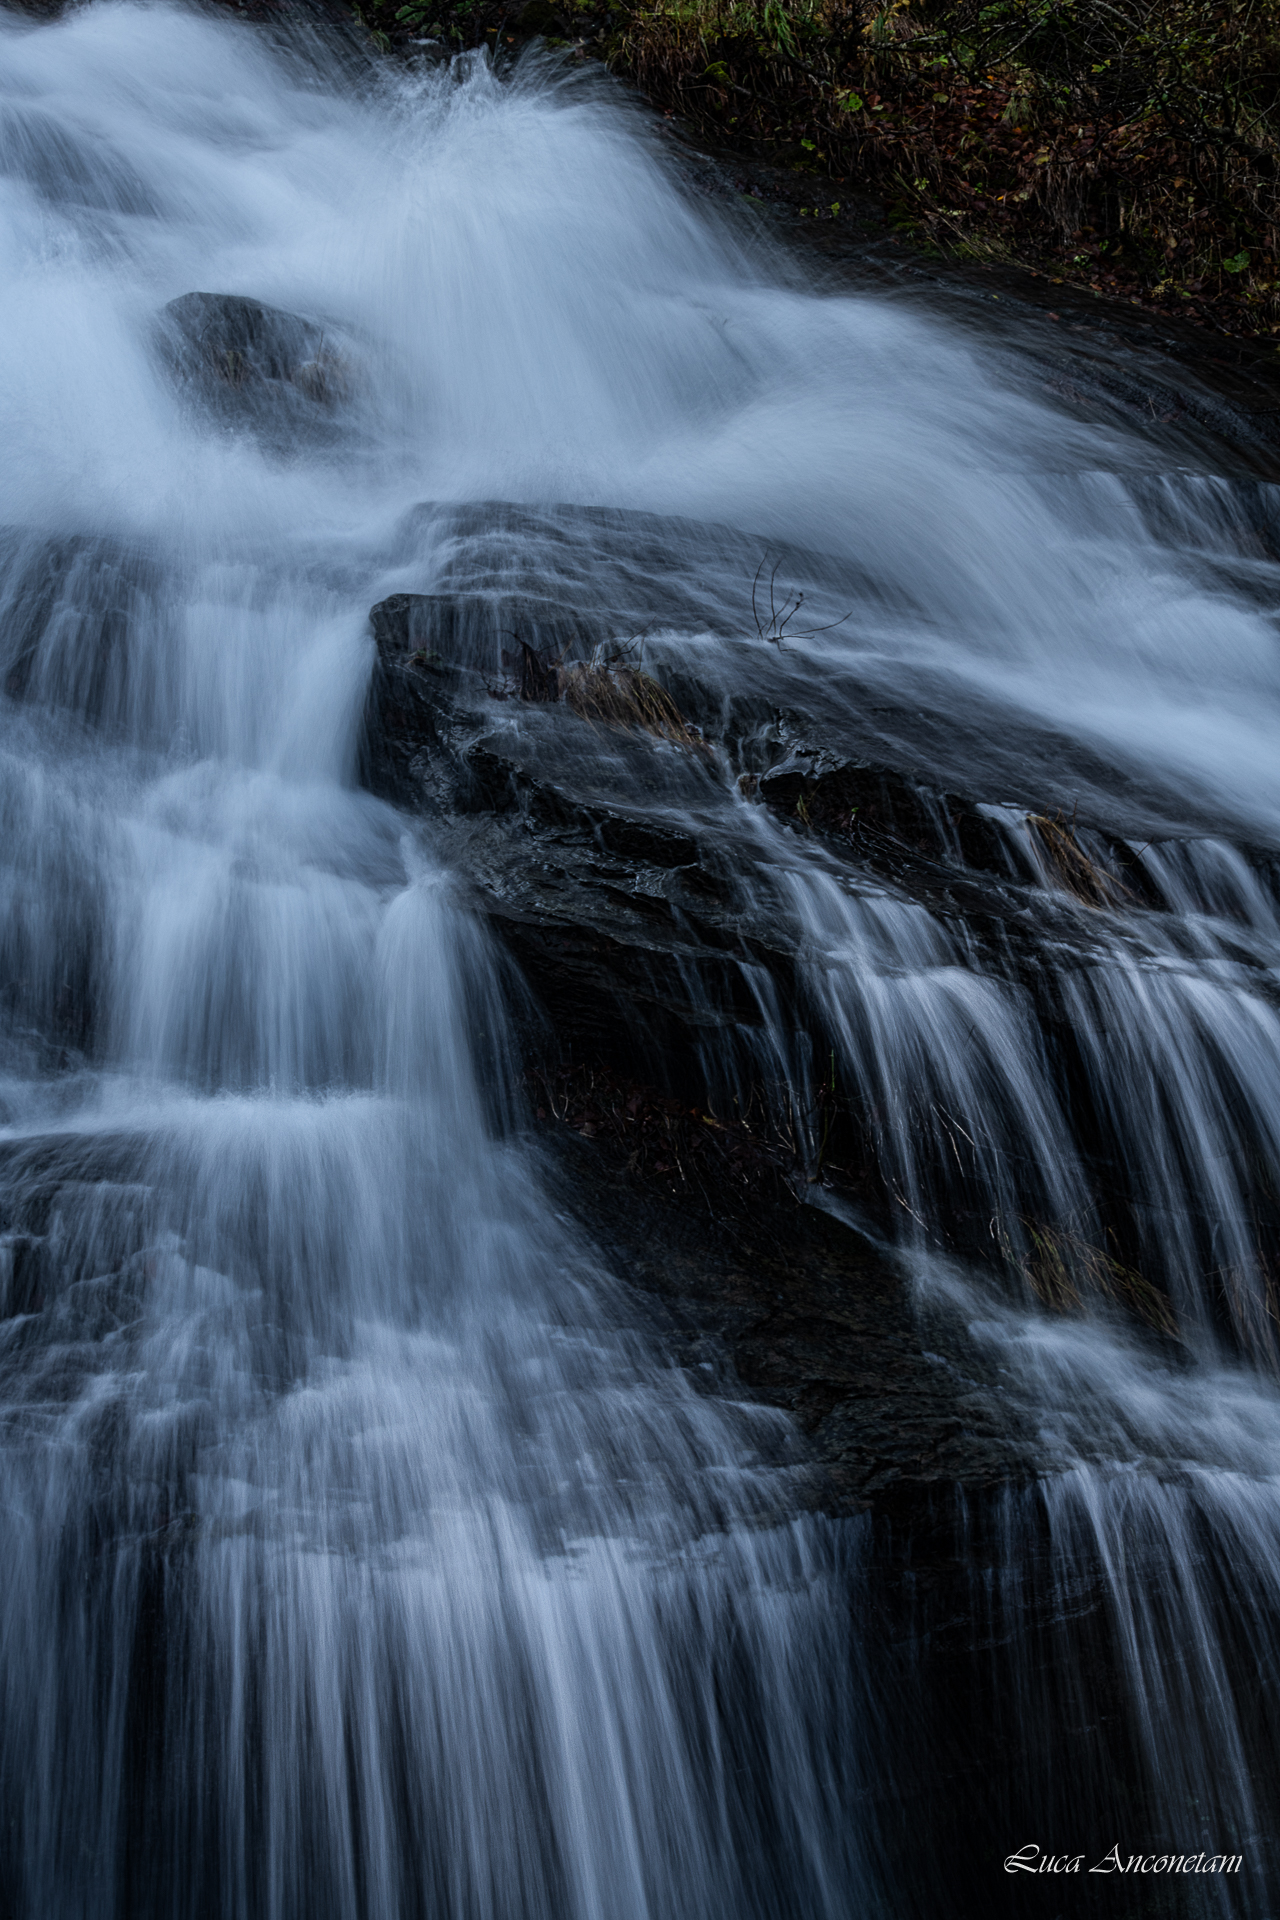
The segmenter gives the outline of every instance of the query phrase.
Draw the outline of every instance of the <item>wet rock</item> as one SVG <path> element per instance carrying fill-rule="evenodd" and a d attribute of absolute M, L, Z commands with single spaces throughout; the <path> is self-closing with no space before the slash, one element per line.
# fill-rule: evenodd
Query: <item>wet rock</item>
<path fill-rule="evenodd" d="M 800 749 L 758 778 L 759 795 L 779 816 L 798 820 L 806 826 L 856 843 L 873 867 L 881 850 L 891 846 L 980 871 L 1009 874 L 1006 842 L 992 823 L 970 801 L 915 784 L 891 768 L 838 759 L 827 753 Z"/>
<path fill-rule="evenodd" d="M 0 1319 L 22 1316 L 39 1311 L 43 1305 L 46 1249 L 44 1240 L 30 1233 L 0 1234 Z"/>
<path fill-rule="evenodd" d="M 52 1135 L 29 1141 L 19 1139 L 0 1148 L 0 1319 L 39 1316 L 43 1323 L 27 1328 L 27 1337 L 97 1342 L 137 1319 L 145 1278 L 143 1253 L 149 1224 L 150 1194 L 136 1179 L 145 1144 L 130 1136 Z M 89 1216 L 92 1238 L 83 1241 L 67 1231 L 66 1201 L 93 1198 Z"/>
<path fill-rule="evenodd" d="M 602 1134 L 591 1139 L 554 1124 L 546 1132 L 561 1200 L 625 1276 L 661 1303 L 669 1346 L 692 1373 L 710 1375 L 792 1414 L 811 1449 L 813 1503 L 834 1512 L 912 1513 L 931 1497 L 964 1486 L 975 1492 L 1029 1476 L 1036 1451 L 1029 1417 L 1002 1398 L 986 1364 L 955 1326 L 922 1325 L 897 1265 L 861 1235 L 789 1191 L 784 1182 L 758 1175 L 746 1184 L 724 1180 L 703 1191 L 695 1181 L 645 1179 L 631 1170 L 619 1143 Z"/>
<path fill-rule="evenodd" d="M 0 176 L 23 180 L 42 200 L 65 209 L 96 213 L 148 215 L 157 211 L 152 195 L 134 169 L 96 132 L 90 152 L 53 118 L 37 108 L 8 103 L 0 112 Z"/>
<path fill-rule="evenodd" d="M 807 743 L 802 728 L 821 736 L 834 722 L 789 711 L 724 740 L 718 759 L 621 728 L 592 726 L 561 705 L 522 699 L 475 666 L 499 648 L 503 605 L 520 608 L 521 632 L 549 650 L 588 649 L 611 624 L 607 612 L 586 612 L 567 510 L 551 526 L 573 557 L 565 606 L 548 594 L 482 592 L 395 596 L 372 610 L 377 656 L 365 718 L 362 770 L 366 785 L 407 811 L 431 816 L 434 842 L 471 884 L 477 903 L 521 968 L 561 1044 L 596 1048 L 617 1070 L 652 1072 L 656 1058 L 673 1088 L 705 1083 L 704 1039 L 715 1030 L 719 1055 L 736 1057 L 748 1073 L 767 1030 L 759 983 L 784 1007 L 796 1005 L 797 935 L 750 880 L 758 857 L 732 793 L 760 800 L 803 837 L 819 837 L 856 877 L 890 885 L 932 914 L 963 924 L 966 937 L 1045 1002 L 1041 946 L 1051 939 L 1058 965 L 1088 962 L 1090 938 L 1067 892 L 1049 890 L 1033 861 L 1025 815 L 1012 811 L 1022 839 L 974 799 L 926 785 L 918 776 Z M 1093 858 L 1121 860 L 1128 850 L 1095 837 Z M 640 545 L 657 537 L 647 517 L 638 515 Z M 612 516 L 606 531 L 620 548 L 622 516 Z M 760 770 L 734 778 L 745 758 Z"/>
<path fill-rule="evenodd" d="M 806 1129 L 818 1128 L 822 1180 L 888 1243 L 902 1219 L 881 1154 L 875 1098 L 852 1072 L 820 1089 L 815 1065 L 844 1048 L 838 1008 L 823 1006 L 798 920 L 770 873 L 792 856 L 749 803 L 765 808 L 797 837 L 795 867 L 834 876 L 851 895 L 892 896 L 931 915 L 939 952 L 1014 989 L 1039 1029 L 1077 1139 L 1116 1275 L 1142 1269 L 1129 1176 L 1110 1139 L 1070 1013 L 1070 975 L 1098 964 L 1098 943 L 1145 936 L 1133 910 L 1171 906 L 1137 858 L 1151 820 L 1169 821 L 1160 795 L 1133 795 L 1084 749 L 1061 762 L 1091 781 L 1099 808 L 1037 813 L 976 782 L 993 764 L 974 714 L 945 733 L 943 713 L 867 713 L 831 672 L 802 685 L 790 666 L 772 682 L 773 649 L 743 653 L 748 670 L 725 697 L 669 644 L 654 668 L 681 710 L 700 723 L 715 750 L 689 750 L 631 728 L 594 724 L 492 668 L 510 615 L 514 641 L 548 660 L 613 641 L 639 606 L 676 593 L 696 606 L 690 554 L 716 531 L 675 522 L 672 584 L 654 585 L 662 523 L 635 515 L 636 567 L 624 567 L 628 516 L 491 508 L 421 512 L 414 534 L 432 545 L 432 594 L 398 594 L 372 611 L 377 660 L 366 709 L 362 763 L 366 785 L 409 813 L 429 817 L 432 843 L 460 876 L 533 995 L 520 1035 L 529 1061 L 586 1060 L 711 1108 L 740 1093 L 790 1117 L 795 1184 L 816 1175 Z M 697 1337 L 727 1341 L 736 1378 L 793 1413 L 851 1502 L 896 1501 L 905 1489 L 1006 1477 L 1031 1443 L 1009 1440 L 1008 1411 L 976 1367 L 933 1340 L 937 1364 L 952 1371 L 943 1393 L 925 1360 L 880 1343 L 879 1324 L 916 1325 L 895 1271 L 880 1293 L 851 1274 L 887 1268 L 853 1233 L 824 1280 L 776 1286 L 777 1305 L 759 1292 L 759 1273 L 779 1274 L 809 1228 L 791 1221 L 773 1265 L 745 1238 L 727 1268 L 706 1250 L 682 1266 L 664 1297 L 684 1301 Z M 991 1208 L 971 1205 L 959 1151 L 936 1172 L 947 1250 L 993 1267 L 998 1282 L 1036 1290 L 1038 1268 L 1013 1269 L 991 1233 Z M 996 750 L 1014 758 L 1030 739 L 1033 771 L 1052 765 L 1055 737 L 1027 725 L 1020 735 L 987 726 Z M 627 1259 L 663 1295 L 654 1264 L 672 1264 L 675 1226 L 656 1229 L 651 1260 L 633 1234 Z M 517 560 L 505 563 L 494 526 L 514 532 Z M 617 1194 L 617 1236 L 631 1231 L 620 1216 L 641 1200 Z M 699 1295 L 700 1260 L 723 1279 Z M 718 673 L 733 643 L 711 636 Z M 1241 960 L 1268 986 L 1242 943 Z M 521 544 L 528 521 L 536 563 Z"/>
<path fill-rule="evenodd" d="M 798 748 L 762 775 L 750 777 L 753 792 L 782 820 L 825 838 L 866 868 L 894 881 L 933 910 L 1004 920 L 1026 913 L 1026 898 L 1010 899 L 980 884 L 978 875 L 1039 890 L 1046 883 L 1091 906 L 1164 905 L 1130 843 L 1071 818 L 995 807 L 923 785 L 894 769 L 839 758 L 824 750 Z"/>
<path fill-rule="evenodd" d="M 645 670 L 656 673 L 681 713 L 721 746 L 734 771 L 763 777 L 791 758 L 817 760 L 823 773 L 839 767 L 880 770 L 937 795 L 1003 803 L 1052 817 L 1061 809 L 1103 832 L 1144 840 L 1222 828 L 1223 822 L 1195 818 L 1186 795 L 1170 792 L 1016 710 L 1005 708 L 941 672 L 903 669 L 911 684 L 897 701 L 861 677 L 855 650 L 824 659 L 822 672 L 805 676 L 800 706 L 794 656 L 768 639 L 770 616 L 761 596 L 776 568 L 777 594 L 805 593 L 805 618 L 818 627 L 852 618 L 921 618 L 901 582 L 840 557 L 712 523 L 614 508 L 486 502 L 419 505 L 404 517 L 389 560 L 406 571 L 422 566 L 431 591 L 412 595 L 411 624 L 401 625 L 394 648 L 503 676 L 502 654 L 522 641 L 549 657 L 583 657 L 598 645 L 631 646 Z"/>
<path fill-rule="evenodd" d="M 431 592 L 397 597 L 373 615 L 380 660 L 386 665 L 419 651 L 429 662 L 478 669 L 496 682 L 510 675 L 504 656 L 518 656 L 523 646 L 547 662 L 584 662 L 600 651 L 626 649 L 636 665 L 646 665 L 645 642 L 656 631 L 722 632 L 726 606 L 758 563 L 757 545 L 730 530 L 669 517 L 611 509 L 556 505 L 534 508 L 502 501 L 418 506 L 403 519 L 392 558 L 396 564 L 428 566 Z"/>
<path fill-rule="evenodd" d="M 363 769 L 368 786 L 431 823 L 432 842 L 460 873 L 539 1005 L 524 1042 L 534 1056 L 567 1052 L 678 1087 L 702 1087 L 701 1044 L 713 1029 L 721 1047 L 764 1037 L 761 1003 L 750 984 L 753 968 L 768 975 L 786 1002 L 796 997 L 788 935 L 752 908 L 719 864 L 732 809 L 727 778 L 703 756 L 620 729 L 594 729 L 563 706 L 496 698 L 484 674 L 440 657 L 459 632 L 455 609 L 432 596 L 398 596 L 373 610 L 377 658 L 366 714 Z M 812 1450 L 815 1503 L 842 1511 L 901 1508 L 935 1486 L 992 1484 L 1025 1471 L 1028 1441 L 968 1360 L 925 1357 L 908 1290 L 896 1268 L 855 1232 L 797 1199 L 777 1172 L 766 1169 L 736 1199 L 721 1182 L 709 1194 L 661 1192 L 605 1140 L 552 1127 L 569 1205 L 633 1282 L 660 1300 L 690 1364 L 793 1413 Z"/>
<path fill-rule="evenodd" d="M 48 536 L 22 528 L 0 530 L 0 680 L 7 697 L 64 707 L 94 722 L 149 719 L 138 703 L 146 701 L 148 676 L 138 654 L 160 631 L 163 618 L 162 573 L 145 552 L 98 535 Z"/>
<path fill-rule="evenodd" d="M 168 303 L 159 318 L 156 341 L 163 361 L 187 398 L 221 424 L 251 429 L 270 441 L 331 435 L 334 415 L 350 395 L 350 361 L 331 332 L 313 321 L 244 296 L 193 292 Z"/>
<path fill-rule="evenodd" d="M 381 664 L 390 667 L 418 656 L 422 664 L 472 668 L 501 678 L 504 655 L 523 645 L 535 654 L 556 659 L 562 656 L 585 657 L 612 636 L 608 617 L 573 608 L 550 596 L 499 591 L 396 595 L 374 608 L 370 617 Z"/>
<path fill-rule="evenodd" d="M 379 655 L 366 710 L 362 770 L 366 785 L 394 803 L 431 818 L 433 842 L 468 878 L 478 904 L 524 972 L 552 1025 L 628 1064 L 663 1053 L 678 1067 L 705 1029 L 758 1025 L 761 1017 L 738 964 L 752 938 L 732 904 L 732 890 L 700 851 L 699 821 L 723 804 L 723 792 L 704 758 L 642 734 L 594 727 L 564 706 L 495 700 L 482 674 L 433 662 L 409 651 L 412 606 L 404 595 L 374 610 Z"/>

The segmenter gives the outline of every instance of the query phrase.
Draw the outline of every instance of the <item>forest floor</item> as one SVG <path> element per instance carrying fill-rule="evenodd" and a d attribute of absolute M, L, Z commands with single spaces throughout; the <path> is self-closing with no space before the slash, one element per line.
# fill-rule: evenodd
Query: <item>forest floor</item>
<path fill-rule="evenodd" d="M 1280 349 L 1280 10 L 1265 0 L 886 0 L 638 0 L 359 0 L 356 16 L 386 50 L 430 56 L 486 45 L 501 63 L 537 37 L 581 60 L 603 60 L 701 148 L 765 168 L 782 186 L 747 182 L 746 193 L 795 201 L 797 217 L 834 227 L 887 230 L 915 254 L 960 265 L 1010 268 Z"/>

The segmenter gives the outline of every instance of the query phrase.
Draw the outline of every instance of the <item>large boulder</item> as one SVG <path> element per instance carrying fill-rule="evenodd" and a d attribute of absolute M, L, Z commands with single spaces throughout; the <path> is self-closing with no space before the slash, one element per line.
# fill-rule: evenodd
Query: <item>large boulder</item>
<path fill-rule="evenodd" d="M 224 426 L 251 430 L 268 441 L 284 443 L 333 436 L 336 416 L 350 396 L 350 359 L 333 332 L 318 323 L 245 296 L 192 291 L 167 304 L 160 317 L 156 338 L 162 358 L 187 399 Z"/>
<path fill-rule="evenodd" d="M 868 902 L 855 927 L 878 926 L 900 904 L 922 946 L 918 972 L 965 966 L 1000 983 L 1015 1017 L 1036 1023 L 1060 1101 L 1083 1141 L 1093 1201 L 1119 1255 L 1086 1274 L 1163 1338 L 1168 1317 L 1159 1293 L 1134 1291 L 1142 1248 L 1125 1159 L 1111 1147 L 1106 1100 L 1091 1077 L 1089 1027 L 1065 1010 L 1116 929 L 1105 915 L 1155 913 L 1169 904 L 1143 854 L 1149 841 L 1175 842 L 1160 793 L 1134 789 L 1083 750 L 1068 762 L 1090 804 L 1064 807 L 1047 784 L 1018 805 L 985 782 L 1018 747 L 1048 773 L 1054 740 L 1030 720 L 1004 738 L 991 723 L 947 744 L 943 714 L 856 706 L 832 674 L 802 674 L 772 646 L 709 634 L 698 613 L 698 575 L 734 549 L 720 529 L 596 509 L 489 506 L 421 510 L 426 594 L 397 593 L 372 610 L 377 657 L 366 716 L 362 772 L 368 786 L 406 811 L 431 817 L 430 836 L 514 960 L 543 1017 L 527 1029 L 526 1058 L 587 1060 L 618 1084 L 658 1083 L 660 1094 L 721 1115 L 740 1097 L 760 1114 L 792 1111 L 781 1082 L 798 1090 L 797 1155 L 889 1237 L 902 1207 L 878 1147 L 883 1123 L 874 1079 L 831 1065 L 848 1046 L 846 965 L 836 936 L 815 955 L 789 889 L 812 879 Z M 562 655 L 619 647 L 641 610 L 684 602 L 686 613 L 658 635 L 648 665 L 686 724 L 682 738 L 582 714 L 566 699 Z M 928 1134 L 920 1160 L 936 1183 L 951 1248 L 1020 1285 L 989 1226 L 992 1208 L 969 1204 L 969 1172 L 944 1127 Z M 1040 1218 L 1039 1163 L 998 1148 L 1018 1221 Z M 1050 1289 L 1051 1276 L 1026 1255 L 1026 1285 Z M 1248 864 L 1270 871 L 1271 854 L 1242 848 Z M 746 672 L 730 683 L 725 666 L 741 656 Z M 877 977 L 897 978 L 891 957 Z"/>

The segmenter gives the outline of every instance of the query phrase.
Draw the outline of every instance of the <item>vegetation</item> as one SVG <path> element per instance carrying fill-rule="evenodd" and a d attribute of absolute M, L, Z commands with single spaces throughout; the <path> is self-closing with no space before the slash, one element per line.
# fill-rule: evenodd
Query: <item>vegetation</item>
<path fill-rule="evenodd" d="M 840 216 L 840 197 L 871 188 L 884 196 L 889 224 L 934 250 L 975 260 L 1029 264 L 1057 279 L 1151 303 L 1236 333 L 1280 336 L 1280 8 L 1271 0 L 883 0 L 629 0 L 604 10 L 593 0 L 530 0 L 520 9 L 496 0 L 377 0 L 367 17 L 391 42 L 430 38 L 443 47 L 485 44 L 505 52 L 535 32 L 602 56 L 660 106 L 679 115 L 702 140 L 810 171 L 824 215 Z"/>
<path fill-rule="evenodd" d="M 643 730 L 685 747 L 703 749 L 702 737 L 689 726 L 662 685 L 637 666 L 615 656 L 595 658 L 560 670 L 560 696 L 571 710 L 583 719 L 606 725 Z"/>
<path fill-rule="evenodd" d="M 1086 851 L 1077 836 L 1073 823 L 1064 820 L 1060 814 L 1055 818 L 1029 813 L 1027 822 L 1050 876 L 1069 893 L 1086 905 L 1097 907 L 1121 907 L 1133 901 L 1130 890 Z"/>
<path fill-rule="evenodd" d="M 1074 1232 L 1061 1228 L 1053 1230 L 1028 1219 L 1020 1222 L 1025 1244 L 1017 1251 L 1006 1234 L 999 1235 L 1009 1266 L 1043 1305 L 1055 1312 L 1076 1312 L 1101 1298 L 1134 1313 L 1138 1319 L 1168 1337 L 1179 1338 L 1178 1319 L 1166 1295 L 1110 1252 Z"/>
<path fill-rule="evenodd" d="M 705 752 L 707 746 L 698 730 L 687 723 L 665 688 L 635 662 L 635 644 L 598 647 L 586 660 L 566 664 L 565 655 L 535 650 L 517 636 L 516 651 L 503 651 L 504 680 L 489 689 L 496 697 L 543 703 L 561 701 L 579 717 L 593 724 L 644 731 L 686 748 Z"/>

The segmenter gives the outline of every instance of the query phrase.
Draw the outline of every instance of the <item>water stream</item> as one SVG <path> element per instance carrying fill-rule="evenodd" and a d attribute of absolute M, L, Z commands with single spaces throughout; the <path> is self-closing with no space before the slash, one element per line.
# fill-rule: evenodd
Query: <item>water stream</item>
<path fill-rule="evenodd" d="M 1096 800 L 1119 767 L 1142 815 L 1202 824 L 1134 847 L 1164 905 L 1093 912 L 1064 898 L 1062 954 L 1044 953 L 1073 1069 L 1045 1042 L 1026 982 L 949 918 L 847 872 L 744 799 L 727 744 L 693 770 L 655 746 L 644 805 L 719 841 L 743 910 L 789 926 L 803 955 L 795 1007 L 757 976 L 756 1064 L 794 1081 L 826 1053 L 867 1105 L 904 1260 L 929 1308 L 964 1323 L 1038 1423 L 1039 1481 L 1007 1496 L 985 1595 L 1014 1733 L 1045 1705 L 1008 1596 L 1035 1559 L 1049 1611 L 1085 1565 L 1103 1604 L 1146 1827 L 1121 1834 L 1097 1778 L 1055 1803 L 1096 1841 L 1247 1856 L 1249 1881 L 1181 1883 L 1175 1912 L 1271 1912 L 1266 1710 L 1275 1699 L 1280 1559 L 1273 1228 L 1280 1213 L 1280 920 L 1262 849 L 1280 844 L 1274 569 L 1244 551 L 1242 496 L 1137 438 L 1054 414 L 977 341 L 888 302 L 812 293 L 760 242 L 694 205 L 609 90 L 532 61 L 503 82 L 482 62 L 387 77 L 341 51 L 162 6 L 96 4 L 52 25 L 0 21 L 0 671 L 0 1287 L 0 1909 L 17 1916 L 809 1917 L 946 1910 L 945 1882 L 906 1874 L 879 1812 L 889 1702 L 868 1652 L 867 1525 L 800 1512 L 801 1447 L 783 1414 L 700 1392 L 585 1235 L 549 1203 L 522 1128 L 507 965 L 428 830 L 361 790 L 356 771 L 375 601 L 476 582 L 609 600 L 644 624 L 654 672 L 694 677 L 706 702 L 815 703 L 840 726 L 884 698 L 954 720 L 954 765 L 994 804 L 1019 736 L 1054 735 Z M 1093 1163 L 1116 1164 L 1138 1228 L 1130 1264 L 1156 1276 L 1177 1317 L 1179 1348 L 1145 1346 L 1110 1296 L 1063 1321 L 1035 1291 L 996 1286 L 949 1236 L 953 1215 L 993 1223 L 1028 1272 L 1027 1221 L 1083 1247 L 1105 1234 Z M 195 292 L 240 293 L 308 318 L 313 386 L 269 418 L 184 376 L 168 303 Z M 809 638 L 771 648 L 751 626 L 751 571 L 771 552 L 806 553 Z M 1053 891 L 1010 814 L 1010 873 Z"/>

